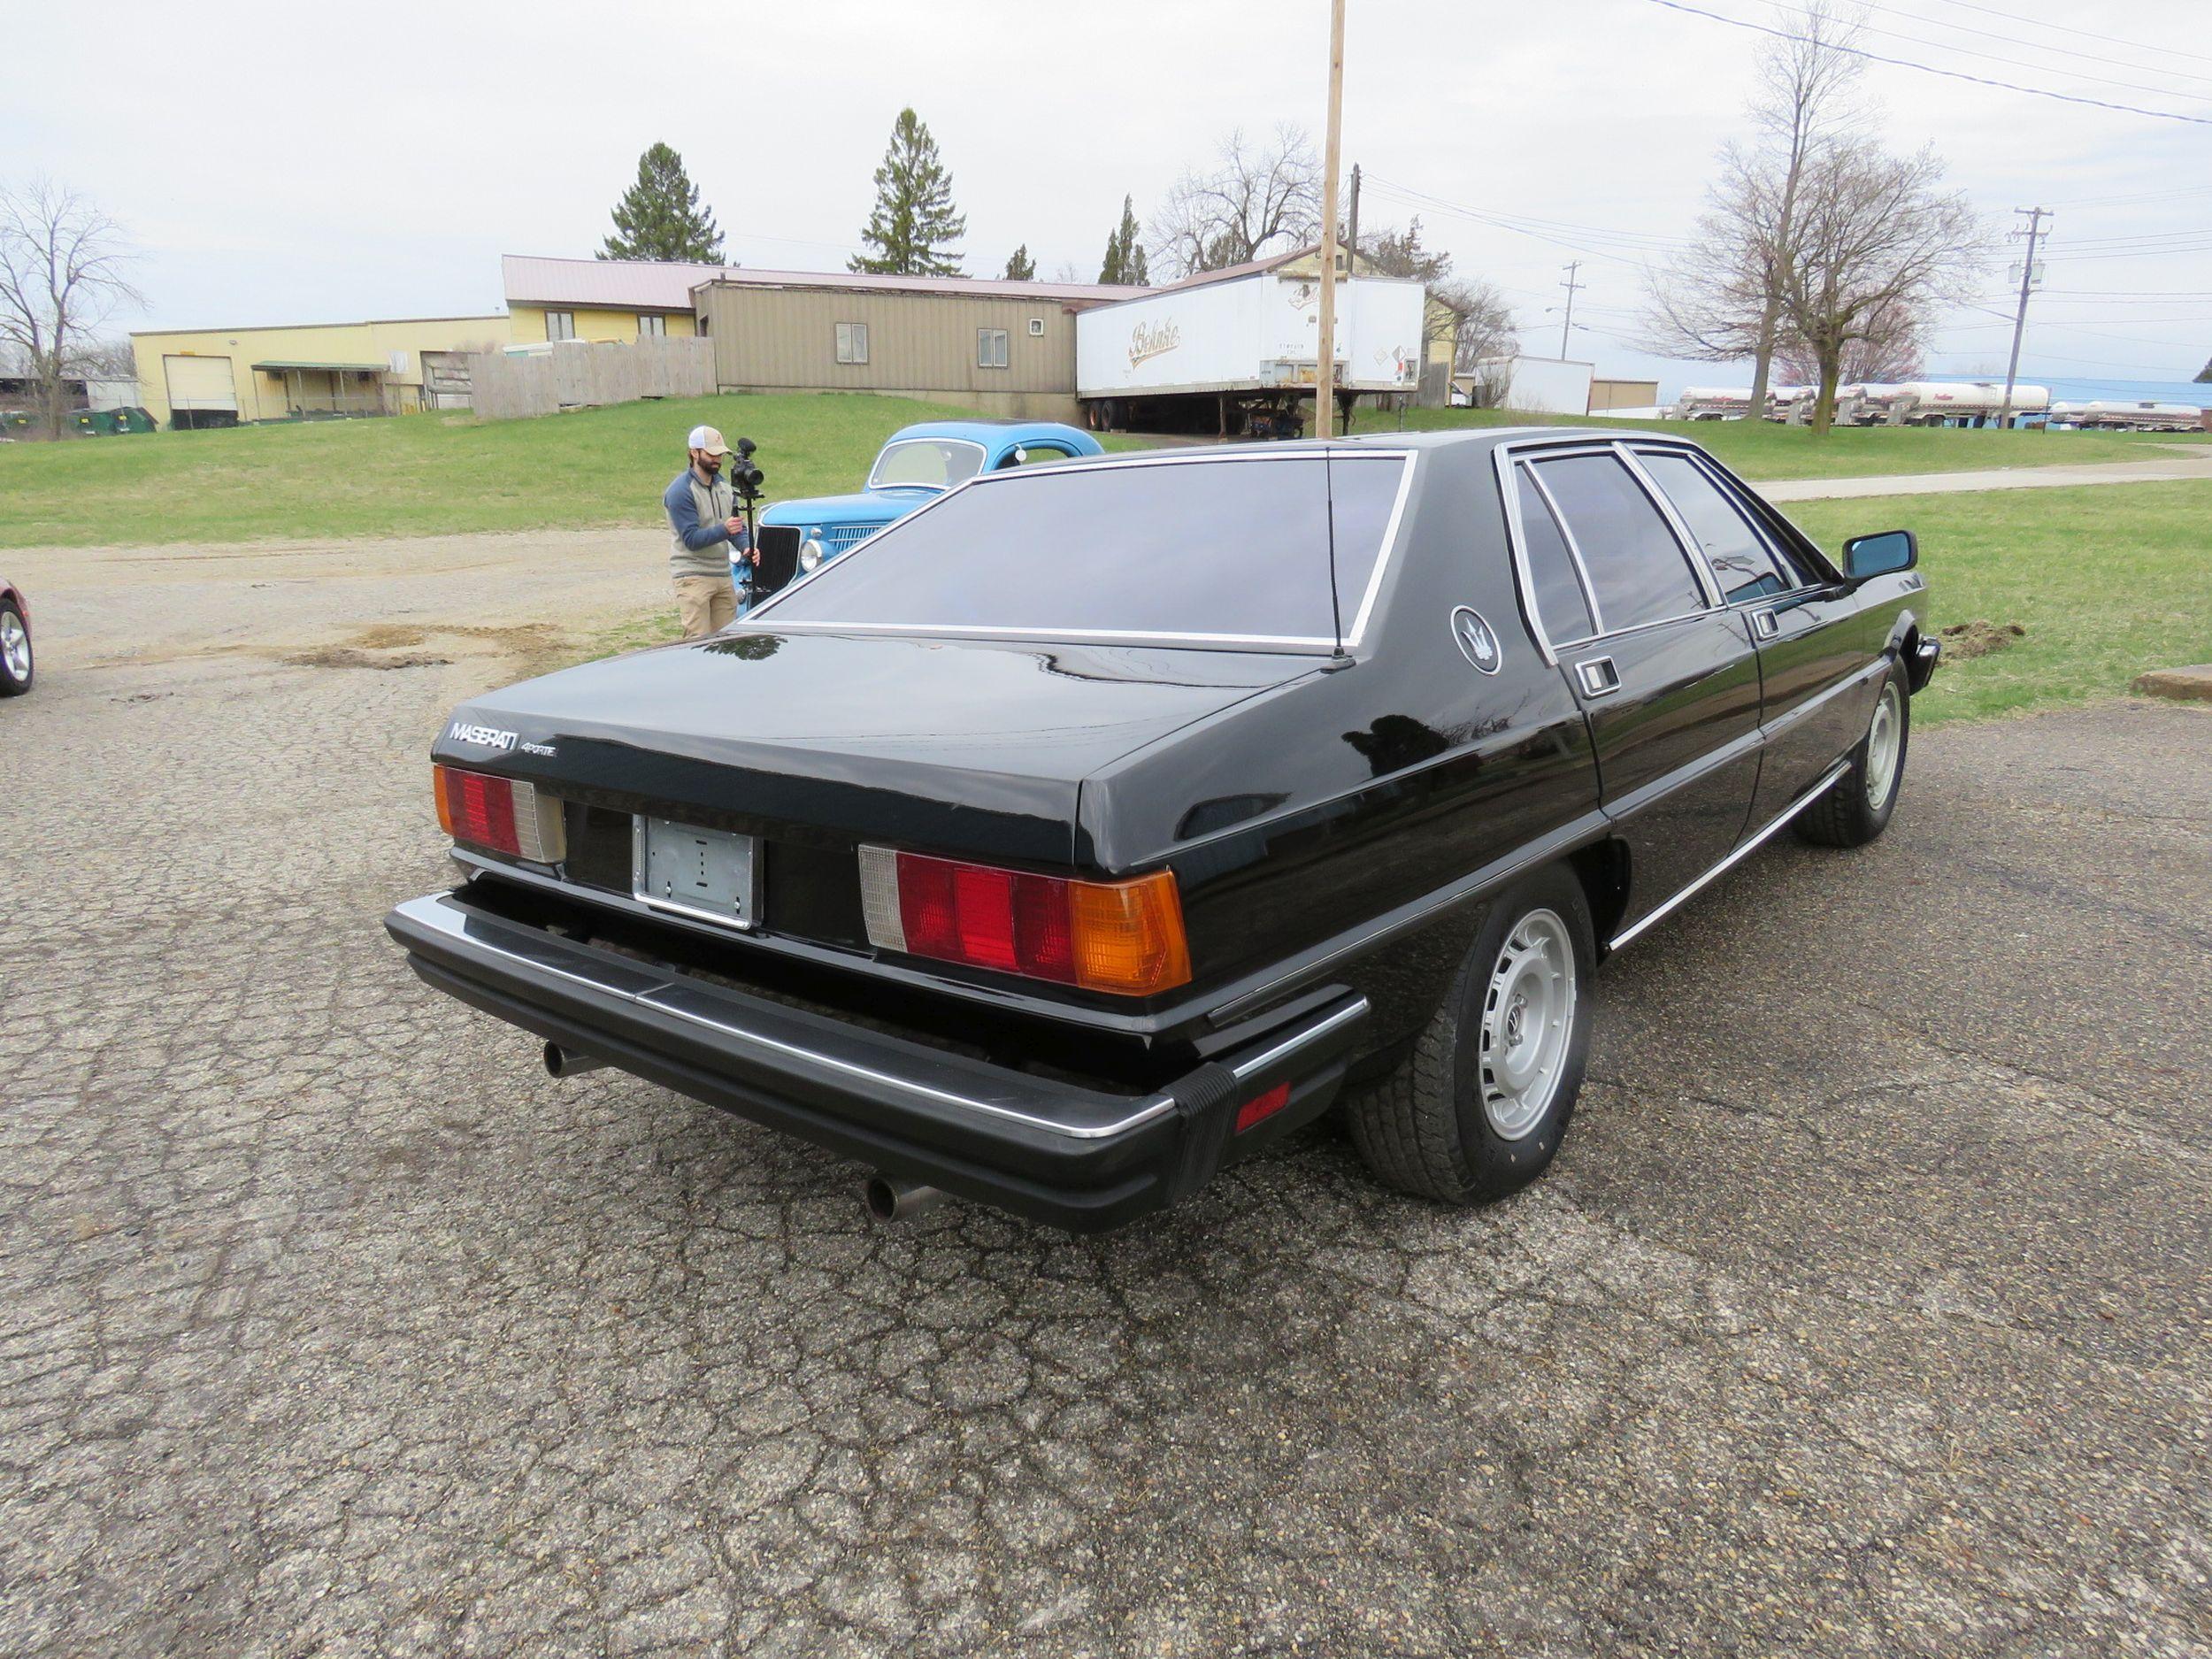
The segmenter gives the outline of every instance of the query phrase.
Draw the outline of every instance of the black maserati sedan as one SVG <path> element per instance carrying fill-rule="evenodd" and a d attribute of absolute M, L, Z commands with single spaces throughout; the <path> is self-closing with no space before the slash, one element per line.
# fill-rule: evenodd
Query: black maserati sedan
<path fill-rule="evenodd" d="M 790 586 L 720 635 L 576 667 L 470 701 L 434 746 L 434 797 L 464 879 L 393 910 L 385 925 L 428 984 L 536 1035 L 556 1075 L 610 1064 L 862 1161 L 876 1213 L 898 1215 L 949 1193 L 1074 1231 L 1103 1230 L 1165 1206 L 1333 1107 L 1380 1179 L 1448 1204 L 1498 1199 L 1545 1170 L 1571 1120 L 1597 1007 L 1596 968 L 1785 827 L 1838 848 L 1878 836 L 1899 800 L 1914 695 L 1938 657 L 1909 532 L 1860 536 L 1836 564 L 1697 445 L 1631 431 L 1517 428 L 1163 452 L 981 475 Z"/>

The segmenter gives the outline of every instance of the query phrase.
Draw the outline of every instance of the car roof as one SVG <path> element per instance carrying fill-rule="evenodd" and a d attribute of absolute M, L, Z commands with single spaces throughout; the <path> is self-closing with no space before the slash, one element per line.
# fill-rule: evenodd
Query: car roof
<path fill-rule="evenodd" d="M 992 445 L 1033 438 L 1062 437 L 1071 434 L 1087 436 L 1078 428 L 1062 423 L 1004 419 L 977 419 L 973 420 L 944 420 L 919 423 L 898 429 L 887 442 L 935 437 L 964 439 Z"/>

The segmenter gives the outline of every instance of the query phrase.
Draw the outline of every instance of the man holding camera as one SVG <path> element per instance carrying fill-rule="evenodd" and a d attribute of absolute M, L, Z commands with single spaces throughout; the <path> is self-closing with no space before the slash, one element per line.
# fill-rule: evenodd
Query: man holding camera
<path fill-rule="evenodd" d="M 733 453 L 718 429 L 700 425 L 688 436 L 688 466 L 673 480 L 663 496 L 673 534 L 670 565 L 685 640 L 706 638 L 728 626 L 735 617 L 735 595 L 732 579 L 731 549 L 758 564 L 743 518 L 737 513 L 733 485 L 721 475 L 725 461 Z"/>

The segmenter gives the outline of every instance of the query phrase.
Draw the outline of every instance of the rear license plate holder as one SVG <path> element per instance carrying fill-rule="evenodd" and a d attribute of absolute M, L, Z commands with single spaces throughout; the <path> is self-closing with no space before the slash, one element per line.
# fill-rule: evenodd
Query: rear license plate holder
<path fill-rule="evenodd" d="M 634 818 L 633 894 L 635 898 L 656 909 L 749 932 L 759 924 L 760 862 L 756 837 L 637 814 Z"/>

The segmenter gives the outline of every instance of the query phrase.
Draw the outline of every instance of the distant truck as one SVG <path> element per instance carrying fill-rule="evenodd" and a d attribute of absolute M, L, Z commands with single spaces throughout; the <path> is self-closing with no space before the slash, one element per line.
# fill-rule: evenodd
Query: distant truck
<path fill-rule="evenodd" d="M 2048 407 L 2049 425 L 2060 427 L 2128 431 L 2194 431 L 2202 428 L 2205 411 L 2192 404 L 2151 401 L 2096 400 L 2088 402 L 2055 403 Z"/>
<path fill-rule="evenodd" d="M 1077 394 L 1094 430 L 1116 428 L 1273 437 L 1296 436 L 1318 373 L 1318 278 L 1261 268 L 1242 275 L 1205 277 L 1081 312 L 1076 317 Z M 1417 280 L 1362 276 L 1337 284 L 1334 354 L 1338 398 L 1348 419 L 1352 399 L 1362 394 L 1410 393 L 1418 388 L 1425 342 L 1425 290 Z"/>

